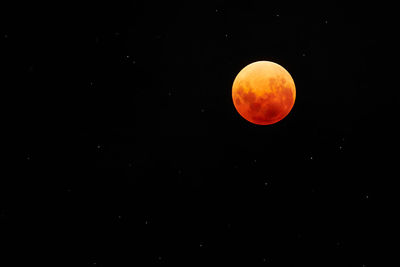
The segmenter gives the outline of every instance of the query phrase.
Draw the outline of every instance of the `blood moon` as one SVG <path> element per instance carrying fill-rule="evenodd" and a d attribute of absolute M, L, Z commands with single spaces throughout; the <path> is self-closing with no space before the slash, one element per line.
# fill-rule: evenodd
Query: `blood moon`
<path fill-rule="evenodd" d="M 273 124 L 281 120 L 287 116 L 291 110 L 294 104 L 296 96 L 296 91 L 294 82 L 288 71 L 278 64 L 268 61 L 257 61 L 246 66 L 239 72 L 234 81 L 232 89 L 232 96 L 234 105 L 239 114 L 245 119 L 252 123 L 260 125 L 268 125 Z"/>

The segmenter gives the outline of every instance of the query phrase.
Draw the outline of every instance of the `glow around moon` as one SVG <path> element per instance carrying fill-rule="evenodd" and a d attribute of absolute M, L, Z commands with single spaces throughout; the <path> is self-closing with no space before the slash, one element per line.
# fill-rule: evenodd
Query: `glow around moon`
<path fill-rule="evenodd" d="M 291 110 L 294 104 L 296 96 L 296 91 L 294 82 L 290 74 L 281 66 L 273 62 L 267 61 L 258 61 L 248 65 L 239 72 L 234 81 L 232 89 L 232 96 L 234 105 L 239 114 L 249 122 L 260 125 L 266 125 L 273 124 L 281 120 L 287 116 Z"/>

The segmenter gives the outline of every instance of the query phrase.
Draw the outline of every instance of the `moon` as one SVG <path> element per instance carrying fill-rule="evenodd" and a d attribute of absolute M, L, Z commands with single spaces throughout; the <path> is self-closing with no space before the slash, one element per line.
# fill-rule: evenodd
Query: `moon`
<path fill-rule="evenodd" d="M 238 73 L 233 83 L 232 90 L 232 97 L 235 108 L 242 117 L 253 124 L 262 125 L 268 125 L 276 123 L 285 118 L 289 113 L 294 105 L 296 94 L 295 84 L 291 76 L 288 71 L 278 64 L 270 61 L 257 61 L 246 66 Z"/>

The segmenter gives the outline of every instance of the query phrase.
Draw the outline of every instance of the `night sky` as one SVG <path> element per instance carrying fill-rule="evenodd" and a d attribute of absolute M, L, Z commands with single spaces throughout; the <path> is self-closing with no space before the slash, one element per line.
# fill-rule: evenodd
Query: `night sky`
<path fill-rule="evenodd" d="M 1 50 L 2 84 L 3 130 L 11 136 L 3 140 L 4 146 L 11 146 L 17 162 L 0 181 L 0 242 L 7 245 L 0 260 L 0 266 L 33 266 L 37 263 L 56 266 L 339 266 L 369 267 L 373 258 L 378 190 L 390 173 L 388 167 L 397 159 L 388 156 L 386 126 L 394 120 L 381 115 L 394 109 L 397 99 L 380 95 L 382 78 L 378 76 L 381 59 L 378 47 L 383 41 L 376 6 L 342 4 L 324 1 L 319 4 L 249 1 L 235 4 L 230 1 L 215 1 L 211 4 L 189 1 L 185 4 L 136 2 L 102 4 L 98 1 L 79 5 L 63 3 L 4 6 L 2 10 Z M 239 115 L 233 105 L 231 91 L 234 78 L 244 66 L 259 60 L 273 61 L 283 66 L 291 75 L 296 85 L 296 102 L 288 116 L 276 124 L 264 126 L 251 124 Z"/>

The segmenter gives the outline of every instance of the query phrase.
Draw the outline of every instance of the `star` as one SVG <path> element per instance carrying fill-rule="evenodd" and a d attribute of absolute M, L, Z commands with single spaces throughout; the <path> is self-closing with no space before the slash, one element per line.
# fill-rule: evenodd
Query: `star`
<path fill-rule="evenodd" d="M 302 237 L 302 236 L 299 232 L 297 235 L 297 238 L 301 239 Z"/>

